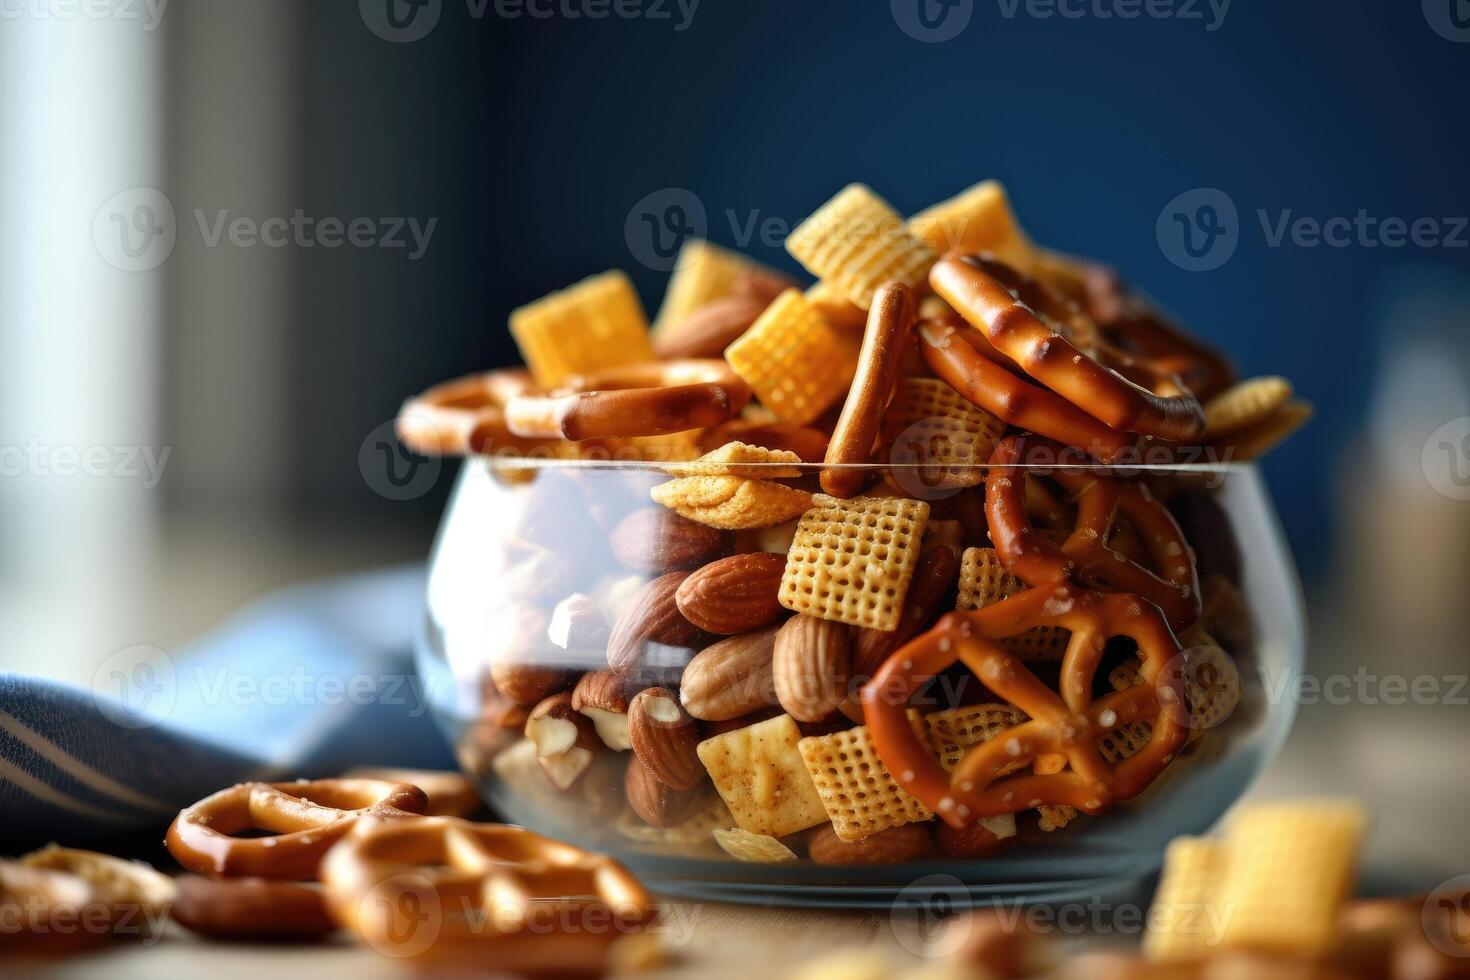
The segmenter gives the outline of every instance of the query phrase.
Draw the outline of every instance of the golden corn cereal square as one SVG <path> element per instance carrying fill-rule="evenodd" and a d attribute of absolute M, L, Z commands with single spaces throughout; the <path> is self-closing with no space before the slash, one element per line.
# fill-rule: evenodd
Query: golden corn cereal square
<path fill-rule="evenodd" d="M 965 487 L 977 485 L 985 480 L 984 465 L 1006 427 L 1002 420 L 971 403 L 942 380 L 929 378 L 904 378 L 899 382 L 892 401 L 881 422 L 880 431 L 886 457 L 893 465 L 920 466 L 920 478 L 927 487 Z"/>
<path fill-rule="evenodd" d="M 1005 599 L 1028 588 L 1022 581 L 1006 569 L 998 553 L 992 548 L 968 548 L 963 554 L 959 579 L 956 608 L 961 611 L 980 609 Z M 1070 631 L 1054 626 L 1041 626 L 1014 637 L 1004 638 L 998 642 L 1004 649 L 1023 660 L 1036 661 L 1060 661 L 1070 640 Z"/>
<path fill-rule="evenodd" d="M 859 727 L 826 735 L 805 737 L 799 742 L 799 750 L 837 835 L 844 841 L 856 841 L 879 831 L 909 823 L 929 820 L 934 816 L 929 809 L 902 789 L 899 783 L 887 770 L 879 757 L 866 726 Z"/>
<path fill-rule="evenodd" d="M 627 275 L 616 270 L 591 277 L 512 311 L 508 326 L 538 386 L 553 387 L 573 375 L 653 360 L 654 356 L 643 309 Z"/>
<path fill-rule="evenodd" d="M 1103 758 L 1111 764 L 1132 757 L 1145 747 L 1151 739 L 1153 730 L 1152 722 L 1140 720 L 1119 727 L 1098 738 L 1098 749 Z"/>
<path fill-rule="evenodd" d="M 813 421 L 848 390 L 856 369 L 856 354 L 852 345 L 838 335 L 801 293 L 793 289 L 780 294 L 742 336 L 727 348 L 725 357 L 736 374 L 748 383 L 763 405 L 783 421 L 801 425 Z"/>
<path fill-rule="evenodd" d="M 1314 800 L 1310 801 L 1265 803 L 1243 808 L 1230 822 L 1227 835 L 1229 859 L 1217 894 L 1228 915 L 1221 926 L 1221 946 L 1247 948 L 1305 955 L 1323 954 L 1338 943 L 1341 907 L 1354 887 L 1358 854 L 1368 821 L 1361 806 L 1348 801 Z"/>
<path fill-rule="evenodd" d="M 1226 909 L 1220 902 L 1219 888 L 1226 868 L 1227 852 L 1223 842 L 1206 838 L 1180 837 L 1170 843 L 1165 853 L 1164 867 L 1149 916 L 1149 927 L 1144 939 L 1143 950 L 1146 957 L 1157 963 L 1201 958 L 1213 950 L 1220 939 L 1216 929 Z"/>
<path fill-rule="evenodd" d="M 845 332 L 862 331 L 866 324 L 867 311 L 853 304 L 842 291 L 829 283 L 819 281 L 805 291 L 805 297 L 830 324 L 839 331 Z"/>
<path fill-rule="evenodd" d="M 905 595 L 912 579 L 929 510 L 927 502 L 898 498 L 854 498 L 847 501 L 816 493 L 812 507 L 802 515 L 791 546 L 778 595 L 783 607 L 816 617 L 887 632 L 896 629 L 902 616 Z"/>
<path fill-rule="evenodd" d="M 741 254 L 698 238 L 689 238 L 682 246 L 655 321 L 654 332 L 670 324 L 677 323 L 701 306 L 730 294 L 742 277 L 752 273 L 774 275 L 768 268 Z"/>
<path fill-rule="evenodd" d="M 991 252 L 1000 260 L 1025 271 L 1033 265 L 1033 246 L 1017 221 L 1004 186 L 997 180 L 986 180 L 947 200 L 931 207 L 909 218 L 909 231 L 938 253 L 958 252 L 962 254 Z"/>
<path fill-rule="evenodd" d="M 802 737 L 794 720 L 787 714 L 706 739 L 697 746 L 698 755 L 740 829 L 752 834 L 781 837 L 826 821 L 828 816 L 797 746 Z"/>
<path fill-rule="evenodd" d="M 937 252 L 910 233 L 902 217 L 865 185 L 854 183 L 845 188 L 794 229 L 786 242 L 787 249 L 809 272 L 846 296 L 855 306 L 867 310 L 878 287 L 892 280 L 917 289 L 925 283 L 931 266 L 938 260 Z"/>
<path fill-rule="evenodd" d="M 946 770 L 952 770 L 969 748 L 991 739 L 1001 732 L 1027 721 L 1027 715 L 1011 705 L 998 703 L 967 706 L 935 712 L 924 717 L 928 741 Z"/>
<path fill-rule="evenodd" d="M 693 521 L 724 530 L 745 530 L 770 527 L 793 520 L 810 507 L 813 496 L 810 492 L 788 487 L 782 484 L 727 475 L 700 475 L 679 478 L 650 488 L 650 496 L 654 501 Z"/>
<path fill-rule="evenodd" d="M 1284 377 L 1268 376 L 1254 378 L 1239 382 L 1213 398 L 1204 406 L 1206 423 L 1204 439 L 1211 440 L 1248 428 L 1266 419 L 1290 400 L 1293 391 L 1291 383 Z"/>

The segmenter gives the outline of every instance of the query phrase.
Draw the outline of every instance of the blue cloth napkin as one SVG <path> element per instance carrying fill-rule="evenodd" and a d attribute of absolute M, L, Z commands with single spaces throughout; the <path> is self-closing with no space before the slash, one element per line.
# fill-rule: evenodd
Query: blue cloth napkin
<path fill-rule="evenodd" d="M 0 674 L 0 828 L 4 845 L 44 839 L 79 844 L 153 827 L 163 829 L 180 808 L 216 790 L 242 780 L 329 776 L 359 764 L 454 769 L 454 759 L 431 714 L 431 690 L 414 670 L 413 642 L 424 616 L 425 568 L 414 565 L 290 588 L 261 599 L 188 648 L 169 652 L 136 647 L 107 658 L 89 689 L 16 674 Z"/>

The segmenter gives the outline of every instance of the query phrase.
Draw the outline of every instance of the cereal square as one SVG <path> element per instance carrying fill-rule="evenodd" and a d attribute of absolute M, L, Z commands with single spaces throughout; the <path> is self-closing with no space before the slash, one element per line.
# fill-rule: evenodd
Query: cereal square
<path fill-rule="evenodd" d="M 798 424 L 810 423 L 847 392 L 856 370 L 856 350 L 851 341 L 838 335 L 800 291 L 792 289 L 780 294 L 741 337 L 727 348 L 725 355 L 734 372 L 749 384 L 761 403 L 783 421 Z"/>
<path fill-rule="evenodd" d="M 783 715 L 706 739 L 698 745 L 698 755 L 739 827 L 749 833 L 779 838 L 826 821 L 828 816 L 797 747 L 802 736 L 794 720 L 789 715 Z"/>
<path fill-rule="evenodd" d="M 627 275 L 615 269 L 589 278 L 512 311 L 508 326 L 538 386 L 553 387 L 572 376 L 654 359 L 645 313 Z"/>

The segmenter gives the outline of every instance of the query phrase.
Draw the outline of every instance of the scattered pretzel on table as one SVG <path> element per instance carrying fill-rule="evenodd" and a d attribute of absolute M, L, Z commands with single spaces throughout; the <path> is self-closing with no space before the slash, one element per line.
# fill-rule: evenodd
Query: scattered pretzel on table
<path fill-rule="evenodd" d="M 170 852 L 186 869 L 210 876 L 251 876 L 287 880 L 314 880 L 322 855 L 365 815 L 388 818 L 422 814 L 429 804 L 422 790 L 412 785 L 372 779 L 327 779 L 277 783 L 244 783 L 219 791 L 181 811 L 169 828 L 165 840 Z M 271 831 L 273 836 L 245 838 L 233 835 L 252 829 Z"/>
<path fill-rule="evenodd" d="M 545 393 L 524 393 L 511 398 L 506 405 L 506 424 L 511 433 L 524 438 L 562 438 L 576 442 L 589 439 L 660 435 L 716 425 L 734 417 L 751 400 L 751 389 L 724 361 L 715 359 L 687 359 L 635 364 L 571 378 L 561 387 Z"/>
<path fill-rule="evenodd" d="M 1095 359 L 1046 323 L 984 269 L 979 257 L 950 257 L 940 260 L 930 272 L 931 286 L 1000 351 L 1027 374 L 1113 429 L 1173 440 L 1197 439 L 1204 427 L 1203 409 L 1193 394 L 1182 388 L 1166 394 L 1155 393 Z"/>
<path fill-rule="evenodd" d="M 510 825 L 474 823 L 450 817 L 425 817 L 412 820 L 364 820 L 327 854 L 320 870 L 333 916 L 375 949 L 402 958 L 467 959 L 511 973 L 551 972 L 563 977 L 598 971 L 613 940 L 642 928 L 656 917 L 651 898 L 640 882 L 617 861 Z"/>
<path fill-rule="evenodd" d="M 1145 790 L 1183 746 L 1187 733 L 1182 692 L 1168 665 L 1181 649 L 1158 610 L 1134 595 L 1096 593 L 1065 584 L 1032 589 L 978 611 L 947 614 L 934 628 L 893 653 L 862 691 L 864 717 L 884 766 L 897 776 L 900 786 L 953 827 L 961 829 L 981 817 L 1010 813 L 1046 804 L 1067 805 L 1094 815 Z M 928 680 L 957 662 L 963 662 L 989 690 L 1026 713 L 1032 719 L 973 747 L 949 773 L 926 751 L 907 716 L 908 701 Z M 994 642 L 1040 626 L 1058 626 L 1072 632 L 1055 692 Z M 1127 636 L 1138 643 L 1143 684 L 1093 700 L 1093 681 L 1109 637 Z M 1109 768 L 1096 741 L 1115 729 L 1142 720 L 1153 720 L 1152 737 L 1138 753 Z M 1054 773 L 1015 772 L 1016 768 L 1056 753 L 1065 755 L 1070 768 Z"/>
<path fill-rule="evenodd" d="M 1141 485 L 1078 468 L 1056 467 L 1066 450 L 1061 445 L 1033 438 L 1012 435 L 996 446 L 987 476 L 985 505 L 992 542 L 1009 570 L 1031 586 L 1054 585 L 1071 577 L 1102 584 L 1115 591 L 1136 594 L 1159 606 L 1174 629 L 1182 629 L 1199 618 L 1202 595 L 1193 551 L 1171 513 Z M 1069 493 L 1076 506 L 1076 526 L 1059 545 L 1034 530 L 1028 512 L 1025 478 L 1036 474 L 1022 468 L 1041 462 L 1047 475 Z M 1127 518 L 1159 572 L 1151 571 L 1108 545 L 1108 535 L 1118 513 Z"/>
<path fill-rule="evenodd" d="M 915 319 L 916 301 L 912 290 L 897 281 L 881 286 L 873 296 L 855 376 L 827 448 L 820 480 L 823 489 L 831 495 L 844 498 L 854 496 L 869 478 L 863 471 L 842 466 L 870 462 L 882 417 L 893 396 L 904 357 L 910 351 Z"/>

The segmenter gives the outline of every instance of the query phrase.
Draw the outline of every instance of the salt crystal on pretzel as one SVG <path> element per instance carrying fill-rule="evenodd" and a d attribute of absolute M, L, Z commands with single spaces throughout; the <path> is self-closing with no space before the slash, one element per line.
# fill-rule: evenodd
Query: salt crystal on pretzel
<path fill-rule="evenodd" d="M 786 241 L 787 251 L 814 275 L 843 293 L 854 305 L 867 310 L 878 287 L 893 280 L 921 292 L 929 270 L 937 258 L 937 252 L 909 232 L 902 217 L 865 185 L 855 183 L 846 187 L 794 229 Z"/>
<path fill-rule="evenodd" d="M 587 279 L 514 310 L 509 316 L 509 327 L 525 361 L 539 386 L 551 388 L 572 376 L 652 360 L 654 356 L 648 332 L 647 319 L 627 274 L 615 269 Z"/>
<path fill-rule="evenodd" d="M 725 357 L 736 374 L 749 384 L 763 405 L 783 421 L 803 425 L 817 418 L 846 391 L 856 368 L 856 353 L 848 339 L 839 336 L 799 291 L 792 289 L 778 296 L 746 332 L 726 350 Z"/>

